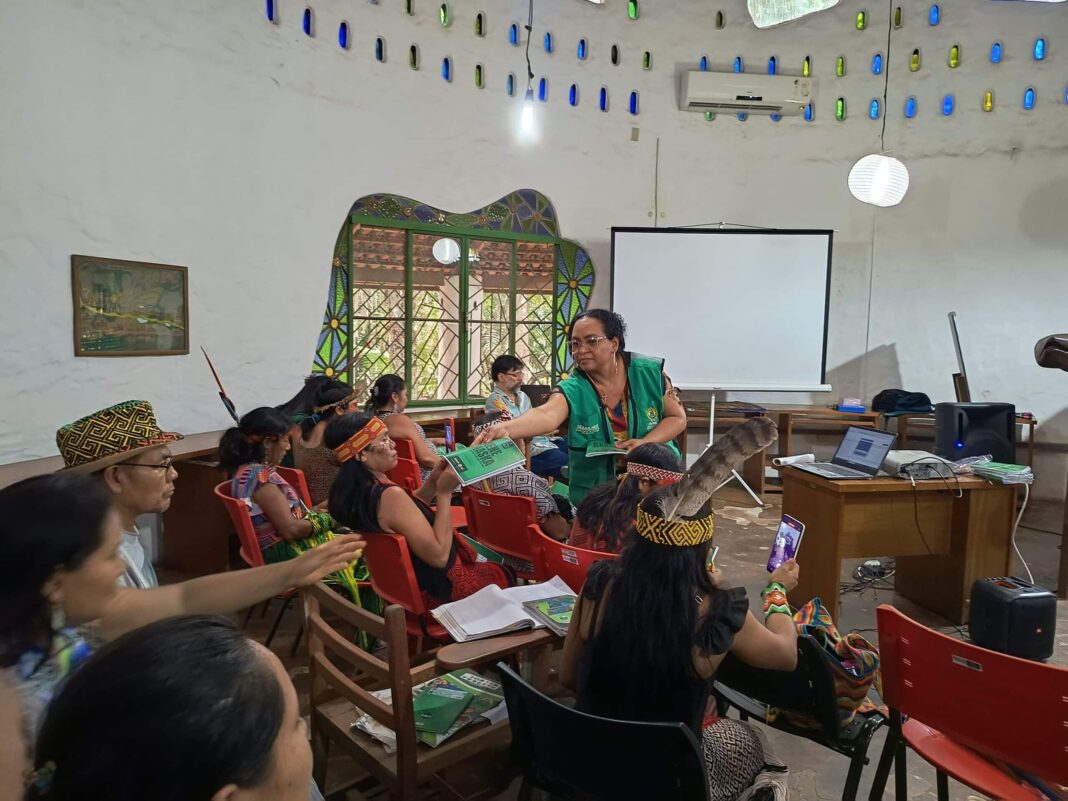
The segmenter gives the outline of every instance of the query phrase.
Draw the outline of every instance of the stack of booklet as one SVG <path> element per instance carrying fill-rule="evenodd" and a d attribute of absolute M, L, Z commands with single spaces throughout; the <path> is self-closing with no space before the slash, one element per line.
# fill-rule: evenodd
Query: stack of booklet
<path fill-rule="evenodd" d="M 971 465 L 971 471 L 978 477 L 1005 484 L 1031 484 L 1035 480 L 1030 466 L 1002 463 L 989 461 L 987 462 L 979 462 Z"/>
<path fill-rule="evenodd" d="M 562 636 L 566 631 L 577 594 L 558 576 L 546 582 L 504 589 L 491 585 L 459 601 L 448 603 L 431 610 L 431 614 L 446 628 L 455 641 L 462 642 L 496 636 L 525 629 L 548 628 Z"/>

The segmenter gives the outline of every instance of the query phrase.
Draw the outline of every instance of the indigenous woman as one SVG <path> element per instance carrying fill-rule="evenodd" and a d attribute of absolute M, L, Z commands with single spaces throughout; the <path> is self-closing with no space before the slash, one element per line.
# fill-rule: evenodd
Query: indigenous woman
<path fill-rule="evenodd" d="M 710 493 L 731 468 L 775 438 L 771 421 L 754 420 L 727 434 L 702 456 L 682 481 L 652 493 L 639 504 L 634 536 L 619 559 L 599 562 L 589 572 L 566 637 L 561 667 L 561 683 L 577 691 L 577 709 L 603 717 L 636 721 L 681 722 L 690 727 L 702 746 L 713 801 L 736 799 L 785 799 L 786 768 L 772 757 L 760 732 L 746 723 L 723 718 L 704 726 L 711 683 L 720 663 L 728 652 L 754 667 L 790 670 L 796 665 L 796 634 L 785 593 L 796 585 L 798 569 L 793 560 L 774 572 L 764 593 L 763 624 L 749 610 L 744 588 L 726 589 L 712 582 L 706 564 L 713 533 Z"/>
<path fill-rule="evenodd" d="M 330 450 L 322 445 L 322 436 L 327 424 L 334 416 L 358 411 L 357 398 L 359 391 L 335 378 L 319 375 L 311 375 L 305 380 L 304 386 L 297 395 L 278 409 L 300 428 L 300 436 L 291 438 L 293 464 L 304 473 L 312 504 L 318 506 L 325 503 L 340 467 Z"/>
<path fill-rule="evenodd" d="M 678 455 L 667 446 L 655 443 L 645 443 L 631 450 L 626 459 L 626 470 L 615 483 L 607 483 L 590 491 L 578 506 L 569 544 L 588 549 L 619 553 L 629 538 L 638 505 L 642 499 L 660 487 L 677 482 L 683 477 L 683 467 Z"/>
<path fill-rule="evenodd" d="M 603 309 L 591 309 L 577 316 L 571 325 L 569 345 L 575 360 L 575 370 L 557 386 L 546 402 L 510 422 L 481 433 L 475 444 L 502 437 L 520 439 L 555 432 L 564 421 L 568 422 L 569 464 L 568 468 L 569 498 L 577 505 L 592 488 L 613 479 L 617 473 L 614 455 L 586 456 L 589 448 L 615 448 L 628 451 L 646 442 L 663 443 L 678 453 L 671 441 L 686 428 L 686 415 L 663 372 L 663 360 L 625 351 L 625 323 L 619 315 Z"/>
<path fill-rule="evenodd" d="M 365 409 L 386 423 L 390 436 L 394 439 L 402 439 L 411 441 L 423 480 L 426 481 L 431 471 L 440 460 L 435 444 L 426 434 L 421 426 L 404 413 L 409 401 L 407 390 L 403 379 L 398 375 L 388 374 L 379 378 L 372 387 L 370 397 Z"/>
<path fill-rule="evenodd" d="M 477 562 L 474 549 L 453 531 L 450 500 L 459 480 L 443 460 L 439 460 L 415 495 L 410 496 L 400 487 L 391 483 L 386 474 L 397 464 L 397 455 L 387 426 L 381 419 L 368 413 L 336 417 L 328 426 L 323 440 L 333 450 L 343 465 L 330 495 L 329 510 L 336 521 L 356 531 L 393 533 L 403 536 L 411 554 L 416 579 L 428 608 L 465 597 L 493 583 L 503 588 L 512 584 L 512 576 L 503 565 L 490 562 Z M 436 501 L 436 509 L 430 506 L 430 501 Z"/>

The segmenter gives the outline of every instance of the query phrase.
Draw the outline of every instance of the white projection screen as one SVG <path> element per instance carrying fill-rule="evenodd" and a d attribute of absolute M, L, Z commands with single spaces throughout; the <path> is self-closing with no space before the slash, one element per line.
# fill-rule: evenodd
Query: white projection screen
<path fill-rule="evenodd" d="M 679 388 L 763 391 L 826 391 L 826 348 L 833 232 L 828 230 L 716 230 L 633 228 L 612 228 L 612 307 L 627 321 L 627 349 L 666 359 L 665 371 Z"/>

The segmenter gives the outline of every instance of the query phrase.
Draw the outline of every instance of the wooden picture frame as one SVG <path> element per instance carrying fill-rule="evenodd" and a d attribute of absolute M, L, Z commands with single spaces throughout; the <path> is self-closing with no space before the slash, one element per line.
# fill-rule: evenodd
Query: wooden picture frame
<path fill-rule="evenodd" d="M 73 308 L 73 335 L 75 356 L 90 357 L 157 356 L 189 354 L 188 315 L 188 272 L 187 267 L 72 254 L 71 269 Z"/>

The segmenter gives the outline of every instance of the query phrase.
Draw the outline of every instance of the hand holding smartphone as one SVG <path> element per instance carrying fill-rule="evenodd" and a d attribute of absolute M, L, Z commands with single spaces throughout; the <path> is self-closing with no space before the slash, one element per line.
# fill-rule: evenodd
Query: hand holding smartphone
<path fill-rule="evenodd" d="M 784 514 L 777 530 L 767 565 L 767 569 L 769 573 L 773 572 L 788 560 L 795 559 L 805 528 L 804 524 L 789 515 Z"/>

